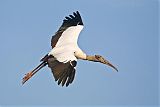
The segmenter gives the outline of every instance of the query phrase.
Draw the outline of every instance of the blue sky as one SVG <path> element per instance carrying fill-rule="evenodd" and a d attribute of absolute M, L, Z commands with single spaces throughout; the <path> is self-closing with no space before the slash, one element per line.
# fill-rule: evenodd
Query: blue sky
<path fill-rule="evenodd" d="M 1 61 L 0 62 L 0 105 L 4 106 L 11 105 L 24 105 L 29 106 L 33 105 L 54 106 L 84 106 L 82 105 L 90 106 L 94 105 L 101 106 L 99 105 L 108 106 L 137 106 L 135 105 L 144 106 L 154 106 L 158 105 L 158 95 L 159 97 L 158 88 L 158 48 L 158 0 L 70 0 L 66 1 L 58 0 L 14 0 L 0 0 L 0 50 L 1 48 L 0 57 Z M 91 55 L 100 54 L 113 63 L 119 69 L 118 73 L 109 67 L 102 64 L 78 60 L 78 63 L 75 80 L 68 88 L 59 86 L 55 83 L 49 68 L 45 67 L 23 86 L 22 87 L 21 80 L 25 73 L 31 70 L 39 64 L 39 60 L 47 53 L 51 50 L 50 41 L 52 35 L 57 31 L 61 24 L 64 17 L 77 10 L 80 12 L 85 26 L 79 38 L 79 45 L 87 54 Z"/>

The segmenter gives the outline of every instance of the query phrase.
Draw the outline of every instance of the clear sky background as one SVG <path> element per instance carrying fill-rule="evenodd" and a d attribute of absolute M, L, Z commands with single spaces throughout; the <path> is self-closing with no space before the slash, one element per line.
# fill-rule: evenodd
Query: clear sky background
<path fill-rule="evenodd" d="M 73 106 L 93 105 L 98 106 L 102 105 L 107 106 L 137 106 L 135 105 L 144 106 L 148 105 L 150 106 L 154 106 L 158 105 L 158 95 L 159 97 L 158 88 L 158 48 L 158 0 L 62 0 L 0 0 L 0 105 L 4 106 L 11 105 L 27 105 L 60 106 L 72 105 Z M 63 18 L 77 10 L 80 12 L 85 26 L 79 38 L 79 46 L 89 55 L 100 54 L 113 63 L 119 70 L 118 74 L 111 68 L 102 64 L 84 61 L 78 61 L 76 77 L 73 83 L 68 87 L 62 87 L 57 85 L 52 76 L 50 69 L 47 66 L 37 73 L 32 79 L 22 86 L 21 82 L 24 74 L 31 70 L 39 64 L 39 60 L 47 53 L 51 50 L 50 42 L 51 36 L 56 32 L 62 23 Z"/>

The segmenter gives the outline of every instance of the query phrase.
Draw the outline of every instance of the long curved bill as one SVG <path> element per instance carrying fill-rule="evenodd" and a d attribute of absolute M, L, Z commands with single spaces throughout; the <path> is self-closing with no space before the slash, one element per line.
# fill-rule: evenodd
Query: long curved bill
<path fill-rule="evenodd" d="M 118 72 L 118 69 L 109 62 L 105 63 L 105 64 L 111 67 Z"/>
<path fill-rule="evenodd" d="M 101 56 L 99 55 L 95 55 L 95 56 L 98 61 L 99 62 L 100 62 L 107 65 L 111 67 L 118 72 L 118 69 L 107 60 Z"/>

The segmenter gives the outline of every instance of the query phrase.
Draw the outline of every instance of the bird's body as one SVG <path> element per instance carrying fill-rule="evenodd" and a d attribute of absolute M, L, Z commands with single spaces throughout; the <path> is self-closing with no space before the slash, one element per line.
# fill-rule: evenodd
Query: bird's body
<path fill-rule="evenodd" d="M 83 23 L 80 15 L 78 11 L 76 12 L 74 12 L 73 15 L 68 15 L 71 17 L 65 17 L 67 18 L 63 20 L 63 23 L 59 29 L 52 38 L 51 41 L 52 50 L 44 57 L 41 60 L 42 63 L 32 71 L 28 73 L 27 74 L 23 79 L 23 84 L 30 78 L 38 71 L 43 67 L 47 65 L 51 68 L 53 75 L 56 81 L 58 80 L 58 85 L 61 84 L 63 85 L 66 84 L 66 86 L 73 82 L 75 75 L 77 60 L 78 59 L 87 60 L 96 62 L 100 62 L 104 64 L 106 64 L 112 67 L 116 70 L 118 71 L 115 67 L 102 57 L 103 56 L 97 55 L 93 56 L 87 55 L 79 48 L 77 41 L 80 33 L 83 28 Z"/>
<path fill-rule="evenodd" d="M 50 51 L 49 55 L 51 55 L 55 57 L 56 58 L 61 62 L 68 62 L 70 60 L 77 60 L 76 56 L 80 55 L 81 56 L 85 58 L 86 56 L 84 52 L 80 49 L 77 43 L 78 37 L 80 32 L 83 28 L 83 26 L 81 25 L 76 25 L 78 26 L 71 27 L 67 29 L 67 30 L 63 32 L 57 43 L 54 48 Z"/>

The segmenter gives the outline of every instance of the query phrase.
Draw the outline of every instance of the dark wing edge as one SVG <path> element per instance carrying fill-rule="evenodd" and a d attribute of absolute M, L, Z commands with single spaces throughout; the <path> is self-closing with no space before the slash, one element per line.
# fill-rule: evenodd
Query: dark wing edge
<path fill-rule="evenodd" d="M 65 18 L 63 21 L 63 23 L 61 27 L 65 26 L 69 27 L 72 26 L 83 25 L 82 19 L 79 12 L 77 11 L 72 13 L 74 14 L 72 15 L 70 15 L 66 17 Z"/>
<path fill-rule="evenodd" d="M 54 36 L 52 36 L 51 43 L 52 48 L 54 48 L 56 44 L 57 43 L 59 38 L 60 38 L 62 34 L 67 28 L 72 26 L 83 25 L 82 19 L 79 12 L 77 11 L 72 13 L 74 14 L 72 15 L 66 16 L 65 19 L 64 19 L 62 24 L 58 31 L 56 32 Z"/>
<path fill-rule="evenodd" d="M 53 57 L 51 58 L 49 58 L 48 61 L 48 67 L 50 67 L 53 75 L 55 79 L 55 81 L 58 81 L 58 85 L 62 84 L 60 85 L 64 86 L 65 84 L 67 88 L 68 87 L 70 83 L 71 84 L 73 82 L 75 75 L 75 71 L 76 73 L 75 67 L 77 63 L 76 61 L 70 61 L 66 63 L 60 62 Z"/>

